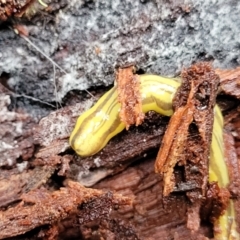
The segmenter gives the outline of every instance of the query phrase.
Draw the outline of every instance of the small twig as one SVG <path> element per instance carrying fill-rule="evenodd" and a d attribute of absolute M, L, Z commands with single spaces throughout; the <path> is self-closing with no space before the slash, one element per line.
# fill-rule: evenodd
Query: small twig
<path fill-rule="evenodd" d="M 67 74 L 68 74 L 66 71 L 53 60 L 49 57 L 39 48 L 31 41 L 30 40 L 30 39 L 23 35 L 19 35 L 26 41 L 39 52 L 46 58 L 54 65 L 60 70 L 64 73 Z"/>
<path fill-rule="evenodd" d="M 45 104 L 54 108 L 56 108 L 56 106 L 54 105 L 39 99 L 35 98 L 34 97 L 23 94 L 17 94 L 11 91 L 10 92 L 11 94 L 16 97 L 22 97 L 33 100 L 34 101 L 39 102 Z"/>
<path fill-rule="evenodd" d="M 53 66 L 53 75 L 54 89 L 55 94 L 56 102 L 58 102 L 58 95 L 56 81 L 56 68 L 54 64 Z M 59 100 L 60 107 L 62 108 L 61 102 Z"/>

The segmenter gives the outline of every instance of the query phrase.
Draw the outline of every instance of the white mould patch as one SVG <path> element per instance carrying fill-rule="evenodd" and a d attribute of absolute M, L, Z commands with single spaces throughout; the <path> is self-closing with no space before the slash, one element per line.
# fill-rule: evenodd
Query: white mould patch
<path fill-rule="evenodd" d="M 18 135 L 22 134 L 23 130 L 22 127 L 23 129 L 23 122 L 16 122 L 18 123 L 14 123 L 16 133 L 20 134 Z"/>
<path fill-rule="evenodd" d="M 97 166 L 95 167 L 100 167 L 101 165 L 101 161 L 102 161 L 100 157 L 96 157 L 95 159 L 94 157 L 94 164 Z"/>
<path fill-rule="evenodd" d="M 61 90 L 58 92 L 57 97 L 59 98 L 58 101 L 62 101 L 60 100 L 71 90 L 75 89 L 84 90 L 88 88 L 86 81 L 82 81 L 84 80 L 82 78 L 78 78 L 78 74 L 77 71 L 73 70 L 69 73 L 64 75 L 58 79 L 59 82 L 61 86 Z"/>
<path fill-rule="evenodd" d="M 28 166 L 28 162 L 26 161 L 24 161 L 24 162 L 16 164 L 17 168 L 19 172 L 23 172 L 27 167 Z"/>
<path fill-rule="evenodd" d="M 14 146 L 3 141 L 1 141 L 0 144 L 0 152 L 4 152 L 8 149 L 14 149 Z"/>
<path fill-rule="evenodd" d="M 78 182 L 87 187 L 90 187 L 97 183 L 97 182 L 101 180 L 112 173 L 112 170 L 107 169 L 103 168 L 101 168 L 93 171 L 89 171 L 79 172 L 78 176 L 77 178 Z"/>
<path fill-rule="evenodd" d="M 13 159 L 7 158 L 7 164 L 8 166 L 12 166 L 15 162 Z"/>
<path fill-rule="evenodd" d="M 17 46 L 16 51 L 19 55 L 24 56 L 25 54 L 25 57 L 27 53 L 26 52 L 24 49 L 25 48 L 19 47 L 18 48 Z"/>

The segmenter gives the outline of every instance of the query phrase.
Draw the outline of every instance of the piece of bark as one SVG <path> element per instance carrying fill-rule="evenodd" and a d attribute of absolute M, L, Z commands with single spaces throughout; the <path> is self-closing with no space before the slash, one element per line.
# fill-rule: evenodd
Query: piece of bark
<path fill-rule="evenodd" d="M 64 157 L 58 155 L 66 151 L 69 147 L 68 139 L 70 132 L 73 128 L 77 118 L 81 113 L 85 111 L 93 104 L 93 100 L 87 100 L 70 107 L 66 107 L 56 111 L 41 119 L 41 120 L 34 130 L 33 136 L 35 145 L 36 144 L 41 146 L 35 153 L 35 159 L 32 161 L 31 166 L 41 166 L 45 165 L 52 166 L 56 166 L 62 162 L 62 159 L 64 162 Z M 72 157 L 68 156 L 68 162 L 72 161 Z"/>
<path fill-rule="evenodd" d="M 188 134 L 188 128 L 193 119 L 192 114 L 193 114 L 192 110 L 189 106 L 187 107 L 183 107 L 178 109 L 171 118 L 167 129 L 164 136 L 161 147 L 158 153 L 155 165 L 155 171 L 159 173 L 163 173 L 164 177 L 165 186 L 164 187 L 164 194 L 166 197 L 169 193 L 173 191 L 173 189 L 176 184 L 175 178 L 173 175 L 175 165 L 181 160 L 184 164 L 186 161 L 183 154 L 184 148 Z"/>
<path fill-rule="evenodd" d="M 0 125 L 1 123 L 0 132 L 1 141 L 0 144 L 0 150 L 1 156 L 0 163 L 0 167 L 13 167 L 17 164 L 17 159 L 24 161 L 28 161 L 33 155 L 34 151 L 33 137 L 34 127 L 37 125 L 33 119 L 27 114 L 22 112 L 10 111 L 9 112 L 8 107 L 11 102 L 10 96 L 0 92 Z"/>
<path fill-rule="evenodd" d="M 98 236 L 101 239 L 140 239 L 133 226 L 128 221 L 124 221 L 118 217 L 114 217 L 114 211 L 110 214 L 109 210 L 113 208 L 112 199 L 108 197 L 113 194 L 106 194 L 106 196 L 101 198 L 96 199 L 83 204 L 81 206 L 78 220 L 81 226 L 81 229 L 86 229 L 87 227 L 90 229 L 97 225 L 97 230 L 98 229 L 94 235 Z M 126 205 L 118 210 L 121 211 L 120 209 L 131 208 L 131 205 Z M 114 209 L 119 209 L 116 205 Z"/>
<path fill-rule="evenodd" d="M 174 113 L 170 120 L 169 125 L 163 139 L 155 164 L 155 171 L 163 174 L 164 188 L 163 192 L 164 196 L 168 196 L 177 186 L 176 178 L 174 174 L 174 169 L 176 165 L 184 165 L 184 176 L 182 180 L 187 185 L 192 187 L 192 189 L 186 189 L 186 194 L 192 203 L 189 205 L 187 214 L 188 218 L 187 225 L 190 229 L 196 231 L 200 225 L 200 218 L 199 214 L 201 206 L 201 202 L 206 193 L 208 178 L 208 168 L 213 121 L 213 108 L 215 104 L 217 90 L 219 79 L 212 68 L 208 63 L 198 63 L 183 71 L 181 75 L 182 77 L 182 83 L 177 92 L 174 98 L 173 104 L 175 109 Z"/>
<path fill-rule="evenodd" d="M 189 203 L 184 193 L 180 193 L 172 194 L 165 198 L 162 191 L 163 185 L 162 177 L 158 174 L 154 173 L 154 164 L 155 158 L 147 158 L 128 168 L 124 172 L 117 174 L 111 178 L 107 178 L 93 186 L 99 189 L 116 191 L 117 192 L 134 199 L 132 207 L 126 207 L 114 213 L 114 216 L 118 218 L 124 219 L 136 229 L 136 233 L 143 239 L 174 239 L 178 240 L 189 239 L 208 239 L 212 237 L 212 234 L 210 225 L 207 226 L 201 225 L 199 230 L 194 233 L 189 230 L 186 226 L 187 220 L 187 210 Z"/>
<path fill-rule="evenodd" d="M 208 161 L 213 121 L 213 108 L 215 104 L 216 93 L 218 84 L 218 77 L 214 72 L 210 65 L 206 63 L 198 63 L 182 72 L 182 83 L 175 96 L 174 102 L 175 108 L 175 112 L 171 118 L 168 128 L 164 136 L 162 145 L 159 151 L 156 162 L 155 167 L 156 172 L 164 173 L 164 195 L 167 196 L 173 189 L 176 183 L 173 172 L 176 164 L 184 165 L 185 169 L 185 177 L 184 182 L 192 182 L 195 187 L 201 190 L 198 194 L 191 192 L 192 198 L 192 202 L 200 196 L 204 196 L 208 175 Z M 191 168 L 197 167 L 198 171 L 198 174 L 192 174 Z"/>
<path fill-rule="evenodd" d="M 223 215 L 229 203 L 229 200 L 230 194 L 228 190 L 224 188 L 219 187 L 217 182 L 213 182 L 208 184 L 208 187 L 206 193 L 206 200 L 203 205 L 201 211 L 201 216 L 203 220 L 209 220 L 213 223 L 222 215 Z"/>
<path fill-rule="evenodd" d="M 34 1 L 30 0 L 17 0 L 15 1 L 11 0 L 7 0 L 5 1 L 1 1 L 0 6 L 0 20 L 8 20 L 6 19 L 13 15 L 20 16 L 22 15 L 24 11 L 28 6 L 32 2 Z"/>
<path fill-rule="evenodd" d="M 75 124 L 76 120 L 78 116 L 91 107 L 93 103 L 93 99 L 89 99 L 71 106 L 65 107 L 51 113 L 47 117 L 42 118 L 38 125 L 35 129 L 34 134 L 34 140 L 35 144 L 38 144 L 43 147 L 51 147 L 52 144 L 57 143 L 61 140 L 66 140 L 61 144 L 65 147 L 64 143 L 68 142 L 69 135 Z M 54 153 L 56 154 L 60 153 L 59 149 Z M 40 157 L 41 153 L 36 157 Z M 63 150 L 64 152 L 64 147 Z"/>
<path fill-rule="evenodd" d="M 22 196 L 23 202 L 5 211 L 0 211 L 0 239 L 18 235 L 26 232 L 39 226 L 49 224 L 53 224 L 61 220 L 67 218 L 71 214 L 77 212 L 80 205 L 85 202 L 86 203 L 91 200 L 95 198 L 100 197 L 105 194 L 100 190 L 88 189 L 79 184 L 75 182 L 68 182 L 68 186 L 66 188 L 62 188 L 58 191 L 51 193 L 46 190 L 38 190 L 30 192 Z M 127 204 L 125 205 L 131 204 L 131 200 L 129 198 L 123 197 L 120 195 L 114 195 L 113 199 L 115 200 L 116 204 L 122 205 Z M 91 216 L 91 211 L 88 215 Z"/>
<path fill-rule="evenodd" d="M 240 125 L 239 121 L 240 117 L 240 106 L 237 106 L 237 107 L 228 112 L 224 118 L 225 127 L 231 131 L 235 139 L 235 143 L 236 145 L 236 141 L 240 141 Z"/>
<path fill-rule="evenodd" d="M 144 114 L 142 111 L 142 101 L 140 91 L 140 79 L 138 75 L 134 73 L 134 68 L 135 67 L 132 66 L 124 68 L 119 68 L 117 72 L 116 77 L 118 96 L 118 100 L 121 105 L 119 116 L 122 122 L 126 125 L 126 129 L 128 130 L 130 126 L 135 124 L 137 126 L 141 124 L 143 122 L 144 118 Z"/>
<path fill-rule="evenodd" d="M 100 239 L 119 240 L 123 239 L 132 240 L 138 240 L 142 239 L 136 232 L 135 228 L 127 221 L 125 221 L 121 219 L 113 219 L 111 220 L 103 220 L 99 223 L 97 231 L 94 232 L 95 237 Z M 89 229 L 88 227 L 90 238 L 91 238 L 92 229 L 93 229 L 91 226 Z M 83 236 L 86 240 L 87 238 L 88 237 L 83 234 Z M 85 226 L 81 228 L 81 229 L 85 228 L 85 232 L 86 230 L 86 226 Z"/>
<path fill-rule="evenodd" d="M 218 74 L 220 78 L 220 88 L 225 94 L 236 97 L 238 99 L 240 99 L 240 67 L 238 67 L 234 69 L 225 69 L 227 70 L 220 69 L 216 69 L 216 74 Z"/>
<path fill-rule="evenodd" d="M 51 225 L 48 229 L 44 231 L 45 230 L 40 231 L 40 234 L 39 232 L 38 237 L 42 238 L 44 240 L 56 240 L 59 236 L 59 229 L 57 224 L 52 224 L 54 225 Z"/>
<path fill-rule="evenodd" d="M 237 225 L 237 230 L 240 234 L 240 181 L 239 177 L 240 173 L 240 154 L 237 154 L 236 148 L 234 145 L 234 137 L 229 132 L 225 132 L 224 135 L 224 145 L 226 150 L 225 151 L 225 158 L 228 169 L 230 181 L 230 186 L 229 184 L 228 188 L 231 194 L 231 197 L 234 203 L 235 215 L 235 221 Z"/>
<path fill-rule="evenodd" d="M 234 138 L 231 133 L 227 132 L 224 132 L 224 138 L 223 136 L 225 149 L 225 155 L 226 163 L 228 167 L 229 179 L 232 184 L 229 186 L 231 190 L 233 196 L 240 196 L 240 182 L 239 178 L 240 172 L 240 163 L 237 154 L 236 149 L 234 145 L 235 144 L 234 139 Z"/>
<path fill-rule="evenodd" d="M 0 181 L 0 208 L 5 207 L 15 202 L 20 200 L 22 194 L 32 191 L 38 188 L 47 182 L 47 181 L 53 173 L 55 169 L 55 168 L 47 166 L 43 166 L 45 167 L 38 167 L 34 169 L 20 173 L 15 169 L 13 170 L 4 170 L 6 171 L 1 170 Z"/>

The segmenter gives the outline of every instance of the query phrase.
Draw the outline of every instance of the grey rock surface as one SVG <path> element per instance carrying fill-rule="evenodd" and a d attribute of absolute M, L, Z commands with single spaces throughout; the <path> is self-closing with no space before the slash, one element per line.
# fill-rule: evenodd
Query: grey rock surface
<path fill-rule="evenodd" d="M 183 67 L 188 66 L 196 61 L 207 60 L 213 62 L 214 67 L 223 68 L 231 68 L 239 65 L 240 39 L 240 33 L 239 29 L 240 23 L 240 1 L 236 0 L 227 1 L 223 0 L 181 0 L 157 1 L 107 0 L 85 1 L 74 0 L 69 2 L 63 7 L 59 6 L 58 10 L 51 14 L 44 12 L 40 13 L 31 20 L 22 19 L 14 20 L 26 27 L 29 33 L 27 38 L 46 54 L 54 60 L 64 71 L 55 66 L 30 44 L 3 23 L 0 27 L 0 74 L 7 74 L 8 78 L 7 85 L 16 93 L 34 97 L 47 102 L 61 101 L 68 91 L 75 89 L 84 90 L 93 86 L 108 85 L 113 84 L 115 69 L 120 66 L 133 64 L 143 71 L 171 76 L 178 75 Z M 56 82 L 57 89 L 53 86 Z"/>

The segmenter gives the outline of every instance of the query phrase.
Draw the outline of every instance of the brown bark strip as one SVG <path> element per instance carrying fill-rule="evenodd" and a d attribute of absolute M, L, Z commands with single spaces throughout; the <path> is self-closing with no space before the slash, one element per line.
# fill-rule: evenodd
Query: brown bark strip
<path fill-rule="evenodd" d="M 237 226 L 237 230 L 240 234 L 240 181 L 239 177 L 240 173 L 240 160 L 237 155 L 236 149 L 234 145 L 235 144 L 234 139 L 234 138 L 231 133 L 227 132 L 225 132 L 223 137 L 224 141 L 225 151 L 225 158 L 228 169 L 230 181 L 230 184 L 228 188 L 232 197 L 234 203 L 235 215 L 236 213 L 235 219 Z"/>
<path fill-rule="evenodd" d="M 172 192 L 175 185 L 174 167 L 180 159 L 179 158 L 184 150 L 183 148 L 186 141 L 188 128 L 190 123 L 192 122 L 192 115 L 188 108 L 184 107 L 180 107 L 175 113 L 172 117 L 162 142 L 162 145 L 158 153 L 157 158 L 155 165 L 155 172 L 159 172 L 164 174 L 164 195 L 167 196 L 171 192 Z M 181 161 L 184 161 L 184 155 L 182 155 Z M 176 132 L 180 133 L 176 139 Z"/>
<path fill-rule="evenodd" d="M 164 188 L 163 192 L 164 196 L 168 196 L 172 191 L 177 189 L 174 172 L 174 168 L 177 164 L 184 166 L 184 176 L 179 185 L 193 186 L 193 189 L 186 189 L 186 194 L 192 203 L 188 208 L 187 227 L 195 231 L 199 229 L 200 225 L 200 219 L 199 214 L 201 203 L 206 193 L 206 189 L 208 180 L 208 161 L 210 153 L 210 147 L 213 122 L 213 109 L 215 102 L 219 78 L 209 64 L 205 63 L 198 63 L 183 71 L 182 74 L 182 84 L 175 95 L 174 104 L 175 112 L 172 117 L 167 131 L 163 139 L 163 143 L 158 154 L 155 165 L 155 171 L 163 174 Z"/>
<path fill-rule="evenodd" d="M 156 173 L 157 172 L 162 172 L 163 168 L 164 165 L 169 155 L 170 150 L 173 143 L 174 137 L 176 132 L 180 125 L 180 121 L 176 121 L 176 119 L 181 119 L 183 116 L 183 114 L 186 109 L 187 108 L 180 108 L 179 110 L 175 112 L 175 117 L 172 117 L 170 120 L 169 125 L 166 131 L 164 136 L 168 136 L 169 137 L 164 137 L 161 144 L 162 144 L 157 157 L 158 161 L 156 161 L 155 166 Z M 165 141 L 168 140 L 170 141 Z"/>
<path fill-rule="evenodd" d="M 68 187 L 62 188 L 58 191 L 50 193 L 46 190 L 37 190 L 24 195 L 22 198 L 23 202 L 16 206 L 5 211 L 0 211 L 0 239 L 15 236 L 26 232 L 39 226 L 49 224 L 53 224 L 69 216 L 69 215 L 78 211 L 78 206 L 83 203 L 85 203 L 95 198 L 101 197 L 106 194 L 102 190 L 88 189 L 84 187 L 78 183 L 69 181 L 68 183 Z M 130 198 L 124 197 L 116 193 L 113 197 L 113 204 L 126 205 L 132 204 Z"/>
<path fill-rule="evenodd" d="M 144 114 L 142 111 L 142 104 L 140 90 L 140 83 L 139 76 L 133 73 L 135 67 L 131 66 L 122 69 L 120 68 L 117 73 L 116 79 L 117 83 L 118 95 L 118 101 L 119 101 L 121 105 L 121 109 L 119 115 L 122 122 L 126 125 L 126 129 L 128 130 L 130 126 L 131 125 L 135 124 L 137 126 L 141 124 L 143 122 L 144 118 Z"/>
<path fill-rule="evenodd" d="M 209 150 L 211 138 L 213 119 L 213 111 L 219 79 L 209 64 L 205 63 L 198 63 L 183 71 L 182 74 L 182 84 L 175 96 L 174 102 L 175 112 L 172 117 L 167 131 L 163 139 L 163 144 L 159 151 L 155 165 L 155 171 L 163 174 L 164 180 L 164 195 L 167 196 L 174 190 L 175 183 L 174 170 L 175 165 L 184 165 L 185 170 L 183 182 L 195 185 L 197 189 L 188 193 L 189 198 L 193 201 L 200 198 L 205 195 L 205 191 L 208 177 L 208 166 Z"/>
<path fill-rule="evenodd" d="M 208 187 L 206 193 L 206 200 L 204 204 L 204 206 L 202 206 L 201 214 L 202 219 L 205 220 L 209 219 L 213 223 L 222 215 L 223 215 L 228 206 L 229 202 L 229 198 L 230 196 L 229 191 L 225 188 L 220 188 L 217 182 L 213 182 L 208 184 Z"/>
<path fill-rule="evenodd" d="M 41 167 L 37 167 L 31 170 L 20 172 L 22 173 L 16 172 L 16 170 L 15 169 L 9 170 L 1 170 L 0 179 L 0 208 L 2 208 L 8 206 L 13 203 L 19 200 L 20 200 L 21 195 L 27 192 L 32 191 L 40 187 L 47 182 L 47 181 L 56 169 L 55 167 L 48 166 L 45 166 Z"/>
<path fill-rule="evenodd" d="M 239 99 L 240 99 L 240 67 L 238 67 L 234 69 L 225 69 L 227 70 L 217 69 L 215 70 L 218 75 L 219 75 L 220 79 L 220 89 L 225 93 L 229 95 L 231 95 Z"/>

